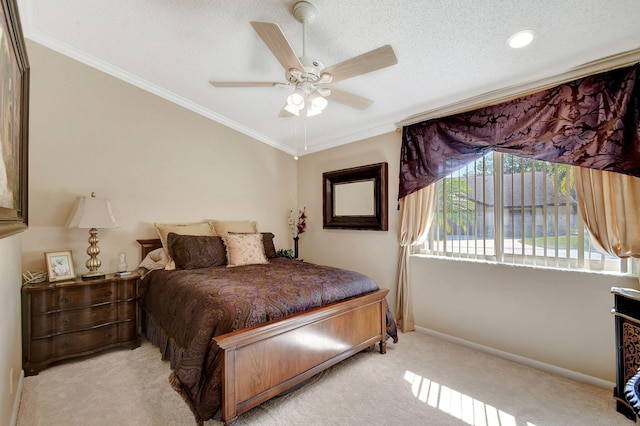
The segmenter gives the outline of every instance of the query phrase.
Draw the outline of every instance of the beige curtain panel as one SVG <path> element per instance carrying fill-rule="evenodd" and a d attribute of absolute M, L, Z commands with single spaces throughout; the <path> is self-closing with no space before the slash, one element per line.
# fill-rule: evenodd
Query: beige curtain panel
<path fill-rule="evenodd" d="M 575 167 L 576 185 L 577 196 L 580 213 L 589 231 L 593 243 L 597 245 L 605 252 L 620 258 L 640 258 L 640 178 L 617 173 L 579 167 Z"/>
<path fill-rule="evenodd" d="M 420 242 L 426 235 L 431 224 L 437 203 L 437 184 L 432 184 L 400 199 L 400 217 L 398 239 L 401 247 L 399 257 L 398 266 L 396 312 L 396 321 L 399 328 L 402 332 L 415 331 L 409 275 L 410 253 L 411 245 Z"/>

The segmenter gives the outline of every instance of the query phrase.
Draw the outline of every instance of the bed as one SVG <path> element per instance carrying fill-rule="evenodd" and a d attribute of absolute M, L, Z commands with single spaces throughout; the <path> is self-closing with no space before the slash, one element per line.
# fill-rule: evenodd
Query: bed
<path fill-rule="evenodd" d="M 230 258 L 213 266 L 171 270 L 159 269 L 146 272 L 140 286 L 143 331 L 151 342 L 159 347 L 163 358 L 171 361 L 170 384 L 186 401 L 199 425 L 211 418 L 218 418 L 226 425 L 234 425 L 238 415 L 302 383 L 309 378 L 354 354 L 378 344 L 380 353 L 385 354 L 387 338 L 397 342 L 395 322 L 386 304 L 388 290 L 380 289 L 366 276 L 354 272 L 276 256 L 272 245 L 273 233 L 260 233 L 268 262 L 227 267 Z M 170 233 L 168 242 L 189 240 L 189 250 L 170 250 L 179 258 L 187 259 L 187 265 L 201 266 L 190 251 L 205 251 L 207 258 L 221 256 L 220 242 L 213 237 L 186 237 Z M 141 247 L 142 259 L 148 259 L 151 253 L 162 251 L 163 243 L 160 239 L 137 240 Z M 342 281 L 330 286 L 325 284 L 333 280 Z"/>

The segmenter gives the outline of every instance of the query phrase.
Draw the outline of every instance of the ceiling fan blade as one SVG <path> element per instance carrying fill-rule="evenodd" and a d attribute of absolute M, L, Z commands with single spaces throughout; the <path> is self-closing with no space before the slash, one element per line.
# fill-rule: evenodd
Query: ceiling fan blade
<path fill-rule="evenodd" d="M 215 87 L 221 87 L 219 88 L 226 87 L 289 87 L 290 85 L 289 83 L 269 82 L 241 82 L 219 81 L 210 81 L 209 83 Z"/>
<path fill-rule="evenodd" d="M 295 52 L 278 25 L 273 23 L 252 21 L 251 25 L 284 68 L 287 71 L 291 69 L 296 69 L 304 71 L 304 67 L 301 63 Z"/>
<path fill-rule="evenodd" d="M 324 69 L 321 73 L 330 73 L 333 77 L 332 82 L 341 81 L 359 75 L 367 73 L 386 67 L 399 63 L 391 45 L 386 45 L 355 57 Z"/>
<path fill-rule="evenodd" d="M 333 88 L 331 88 L 331 93 L 326 97 L 331 101 L 343 104 L 356 109 L 365 110 L 375 102 L 373 101 L 348 92 Z"/>

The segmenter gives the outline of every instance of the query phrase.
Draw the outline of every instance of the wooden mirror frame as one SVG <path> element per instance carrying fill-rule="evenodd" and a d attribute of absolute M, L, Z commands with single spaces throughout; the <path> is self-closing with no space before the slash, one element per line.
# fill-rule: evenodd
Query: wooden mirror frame
<path fill-rule="evenodd" d="M 383 231 L 388 231 L 388 164 L 384 162 L 375 164 L 334 171 L 323 173 L 323 228 L 328 229 L 378 230 Z M 335 185 L 373 180 L 374 184 L 374 215 L 364 216 L 335 216 L 335 195 L 334 191 Z"/>

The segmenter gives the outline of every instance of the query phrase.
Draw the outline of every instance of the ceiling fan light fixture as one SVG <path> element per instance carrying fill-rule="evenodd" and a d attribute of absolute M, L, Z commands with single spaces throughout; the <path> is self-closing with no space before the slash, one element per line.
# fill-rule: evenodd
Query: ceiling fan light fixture
<path fill-rule="evenodd" d="M 310 106 L 306 111 L 306 117 L 310 117 L 318 115 L 322 113 L 322 110 L 320 109 L 315 108 L 312 106 Z"/>
<path fill-rule="evenodd" d="M 311 109 L 322 111 L 326 108 L 328 102 L 321 94 L 316 91 L 315 93 L 311 95 Z"/>
<path fill-rule="evenodd" d="M 296 89 L 287 99 L 287 105 L 293 109 L 298 111 L 303 109 L 305 105 L 304 94 L 301 89 Z"/>
<path fill-rule="evenodd" d="M 293 115 L 298 116 L 300 115 L 299 110 L 296 109 L 291 107 L 290 105 L 286 104 L 283 109 Z"/>
<path fill-rule="evenodd" d="M 302 55 L 298 56 L 279 26 L 275 23 L 251 21 L 251 25 L 284 69 L 286 83 L 258 82 L 224 82 L 212 81 L 211 84 L 216 87 L 294 87 L 295 91 L 286 98 L 286 102 L 277 117 L 308 117 L 320 114 L 328 105 L 328 97 L 331 96 L 331 101 L 362 110 L 370 106 L 374 101 L 337 89 L 332 90 L 320 85 L 344 80 L 397 64 L 398 60 L 390 45 L 386 45 L 325 68 L 321 62 L 307 55 L 306 43 L 307 35 L 307 25 L 315 20 L 318 11 L 310 2 L 302 0 L 294 0 L 291 12 L 303 26 Z"/>

